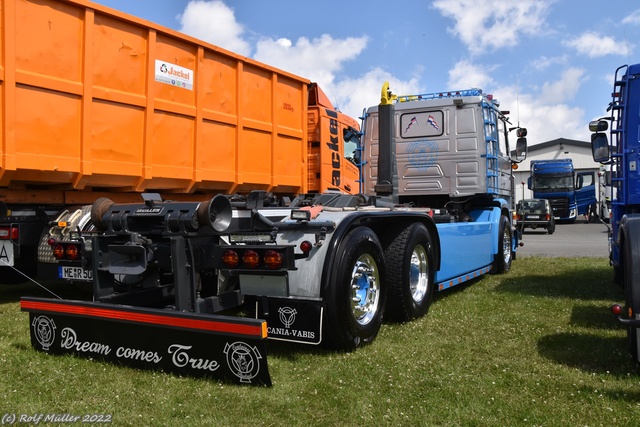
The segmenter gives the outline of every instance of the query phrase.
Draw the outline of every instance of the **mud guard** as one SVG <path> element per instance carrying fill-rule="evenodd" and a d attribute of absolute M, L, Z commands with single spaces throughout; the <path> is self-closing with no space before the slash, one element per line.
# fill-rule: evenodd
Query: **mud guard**
<path fill-rule="evenodd" d="M 272 386 L 267 364 L 266 342 L 267 330 L 265 321 L 254 319 L 215 315 L 207 315 L 77 301 L 23 297 L 21 301 L 21 310 L 29 313 L 32 346 L 37 350 L 52 354 L 71 354 L 141 369 L 159 370 L 185 376 L 214 378 L 238 384 Z"/>

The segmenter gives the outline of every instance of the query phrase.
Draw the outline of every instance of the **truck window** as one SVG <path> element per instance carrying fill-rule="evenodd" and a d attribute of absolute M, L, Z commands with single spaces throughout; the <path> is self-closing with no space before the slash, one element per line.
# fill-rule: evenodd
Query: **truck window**
<path fill-rule="evenodd" d="M 343 133 L 344 155 L 345 159 L 357 166 L 361 163 L 360 138 L 358 132 L 351 128 L 346 128 Z"/>
<path fill-rule="evenodd" d="M 594 175 L 592 174 L 584 174 L 583 177 L 583 187 L 593 185 L 595 184 Z"/>
<path fill-rule="evenodd" d="M 506 128 L 506 124 L 501 118 L 498 122 L 498 131 L 499 153 L 499 157 L 508 157 L 509 151 L 507 145 L 507 141 L 506 134 L 507 136 Z"/>

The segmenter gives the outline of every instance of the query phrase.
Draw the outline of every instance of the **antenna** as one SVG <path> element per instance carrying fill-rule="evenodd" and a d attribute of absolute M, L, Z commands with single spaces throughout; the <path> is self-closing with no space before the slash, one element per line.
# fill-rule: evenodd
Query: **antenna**
<path fill-rule="evenodd" d="M 517 120 L 517 124 L 518 128 L 520 126 L 519 119 L 519 89 L 518 74 L 516 74 L 516 110 Z"/>

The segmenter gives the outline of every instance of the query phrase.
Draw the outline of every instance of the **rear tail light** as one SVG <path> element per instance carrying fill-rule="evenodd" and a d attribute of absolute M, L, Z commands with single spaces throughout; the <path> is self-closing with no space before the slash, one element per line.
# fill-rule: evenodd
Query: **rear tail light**
<path fill-rule="evenodd" d="M 259 265 L 260 261 L 260 257 L 259 257 L 258 253 L 252 250 L 246 250 L 243 255 L 242 257 L 243 265 L 248 268 L 255 268 Z"/>
<path fill-rule="evenodd" d="M 239 258 L 238 253 L 232 250 L 226 250 L 223 254 L 222 260 L 224 264 L 227 268 L 234 268 L 238 266 L 239 262 Z"/>
<path fill-rule="evenodd" d="M 283 259 L 281 254 L 275 251 L 271 250 L 270 250 L 265 253 L 264 261 L 266 266 L 270 269 L 279 269 L 282 265 L 282 263 Z"/>
<path fill-rule="evenodd" d="M 64 248 L 61 244 L 57 244 L 53 246 L 53 254 L 54 258 L 60 260 L 64 258 L 65 252 Z"/>
<path fill-rule="evenodd" d="M 73 260 L 77 260 L 79 257 L 79 253 L 80 253 L 77 246 L 73 244 L 71 244 L 66 247 L 65 252 L 67 259 Z"/>
<path fill-rule="evenodd" d="M 54 241 L 49 243 L 52 244 L 52 250 L 54 258 L 58 260 L 79 260 L 81 253 L 80 246 L 75 243 L 57 243 Z"/>
<path fill-rule="evenodd" d="M 236 249 L 226 249 L 222 254 L 221 259 L 223 268 L 232 269 L 238 268 L 243 269 L 251 269 L 266 268 L 272 270 L 277 270 L 283 268 L 291 268 L 287 265 L 287 256 L 282 250 L 268 249 L 267 248 L 261 249 L 246 249 L 239 247 Z"/>
<path fill-rule="evenodd" d="M 18 240 L 19 236 L 19 228 L 17 227 L 0 227 L 0 240 Z"/>

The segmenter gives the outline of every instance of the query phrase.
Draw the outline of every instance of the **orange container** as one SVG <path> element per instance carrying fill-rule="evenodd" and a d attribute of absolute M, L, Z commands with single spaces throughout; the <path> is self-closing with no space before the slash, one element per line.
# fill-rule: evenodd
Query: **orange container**
<path fill-rule="evenodd" d="M 0 25 L 0 136 L 0 188 L 48 188 L 103 191 L 238 192 L 261 189 L 278 193 L 306 192 L 307 150 L 307 80 L 177 32 L 90 2 L 81 0 L 0 0 L 2 9 Z"/>

